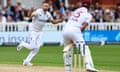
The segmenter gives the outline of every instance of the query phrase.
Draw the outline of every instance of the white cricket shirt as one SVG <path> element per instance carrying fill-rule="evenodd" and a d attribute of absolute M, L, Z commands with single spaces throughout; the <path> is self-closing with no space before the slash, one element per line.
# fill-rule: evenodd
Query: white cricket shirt
<path fill-rule="evenodd" d="M 47 22 L 47 20 L 52 20 L 53 19 L 51 15 L 47 10 L 46 14 L 43 10 L 44 9 L 37 9 L 34 13 L 35 15 L 32 19 L 32 23 L 30 24 L 29 29 L 32 31 L 42 31 L 42 30 L 44 26 Z"/>
<path fill-rule="evenodd" d="M 70 18 L 67 23 L 64 27 L 64 30 L 69 29 L 69 30 L 75 28 L 73 29 L 79 28 L 80 31 L 80 27 L 81 28 L 83 23 L 86 22 L 88 23 L 91 22 L 92 18 L 92 15 L 88 12 L 87 8 L 83 7 L 77 9 L 71 14 Z"/>

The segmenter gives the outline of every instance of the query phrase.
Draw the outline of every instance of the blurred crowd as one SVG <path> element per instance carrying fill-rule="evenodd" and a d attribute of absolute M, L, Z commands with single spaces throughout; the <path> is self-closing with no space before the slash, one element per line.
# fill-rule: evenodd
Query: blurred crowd
<path fill-rule="evenodd" d="M 14 5 L 12 5 L 11 0 L 7 0 L 7 6 L 3 7 L 2 8 L 0 11 L 0 23 L 2 20 L 2 23 L 9 22 L 23 21 L 27 21 L 31 22 L 31 19 L 29 17 L 31 14 L 35 9 L 35 8 L 33 5 L 30 9 L 26 9 L 24 5 L 21 4 L 21 2 L 18 2 Z M 102 8 L 100 4 L 97 1 L 96 3 L 91 5 L 89 9 L 91 14 L 92 14 L 93 18 L 92 17 L 92 22 L 120 22 L 120 3 L 116 4 L 116 7 L 115 8 L 111 7 L 110 7 L 106 9 Z M 65 18 L 65 21 L 67 21 L 69 17 L 74 10 L 82 5 L 80 1 L 75 4 L 64 4 L 66 3 L 62 1 L 64 0 L 54 0 L 56 2 L 52 2 L 54 1 L 52 0 L 44 0 L 49 3 L 50 7 L 49 10 L 52 15 L 54 18 L 59 19 L 63 14 Z"/>

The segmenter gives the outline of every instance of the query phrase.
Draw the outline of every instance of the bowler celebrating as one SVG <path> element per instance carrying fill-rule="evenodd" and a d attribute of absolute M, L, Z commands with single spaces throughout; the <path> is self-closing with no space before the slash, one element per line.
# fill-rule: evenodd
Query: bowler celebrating
<path fill-rule="evenodd" d="M 32 65 L 31 61 L 34 56 L 38 53 L 41 43 L 40 44 L 42 34 L 42 30 L 44 26 L 47 22 L 53 22 L 51 23 L 56 24 L 63 21 L 64 20 L 63 16 L 61 19 L 54 20 L 51 15 L 48 11 L 49 7 L 48 3 L 43 3 L 42 6 L 42 8 L 38 9 L 31 14 L 32 22 L 29 26 L 29 33 L 30 39 L 31 39 L 29 43 L 27 43 L 23 41 L 17 46 L 17 50 L 19 51 L 23 48 L 25 47 L 26 48 L 31 51 L 24 61 L 23 64 L 25 66 L 32 66 Z"/>

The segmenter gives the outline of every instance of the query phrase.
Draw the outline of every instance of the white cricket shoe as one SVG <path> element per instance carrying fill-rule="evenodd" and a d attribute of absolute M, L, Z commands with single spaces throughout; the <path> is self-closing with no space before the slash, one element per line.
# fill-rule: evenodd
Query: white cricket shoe
<path fill-rule="evenodd" d="M 90 68 L 92 69 L 86 69 L 87 72 L 98 72 L 98 70 L 94 68 Z"/>
<path fill-rule="evenodd" d="M 25 61 L 23 62 L 23 66 L 30 66 L 28 67 L 33 66 L 33 64 L 29 62 Z"/>
<path fill-rule="evenodd" d="M 98 72 L 98 70 L 93 67 L 92 67 L 89 65 L 86 66 L 86 71 L 89 72 Z"/>
<path fill-rule="evenodd" d="M 17 47 L 17 51 L 19 51 L 23 48 L 22 43 L 22 41 Z"/>

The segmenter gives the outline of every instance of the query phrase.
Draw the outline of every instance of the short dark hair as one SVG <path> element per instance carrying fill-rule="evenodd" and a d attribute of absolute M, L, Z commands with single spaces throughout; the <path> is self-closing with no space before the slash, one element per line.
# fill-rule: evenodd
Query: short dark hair
<path fill-rule="evenodd" d="M 43 1 L 43 3 L 41 4 L 48 3 L 47 1 Z"/>

